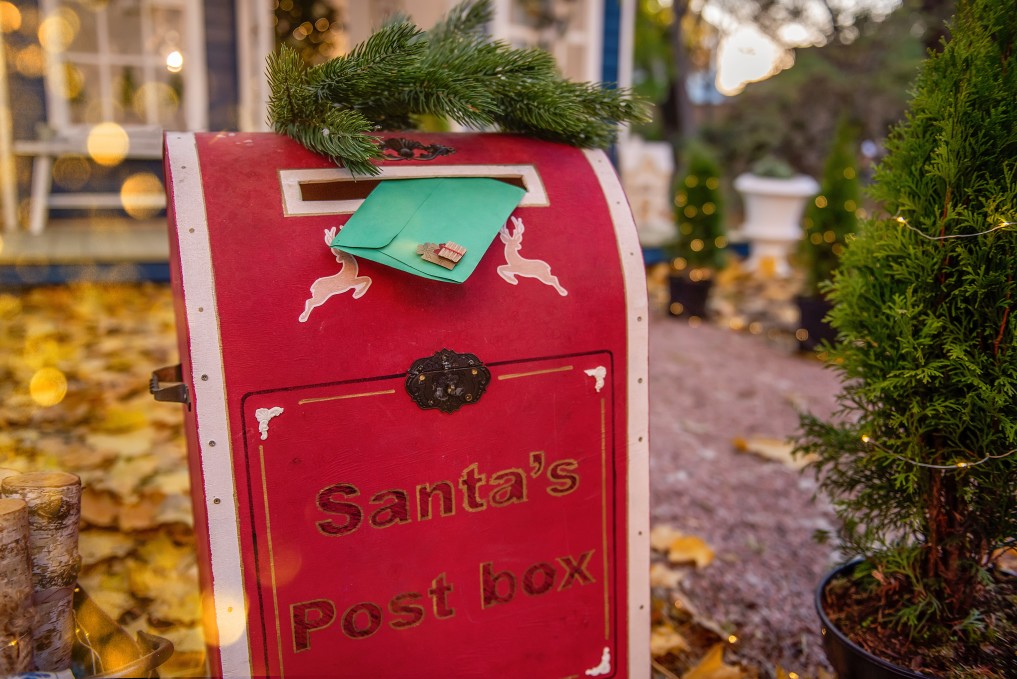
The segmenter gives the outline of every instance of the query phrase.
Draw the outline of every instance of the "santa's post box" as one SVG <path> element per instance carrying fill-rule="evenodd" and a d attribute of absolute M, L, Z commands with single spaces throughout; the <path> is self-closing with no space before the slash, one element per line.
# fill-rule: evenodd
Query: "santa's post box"
<path fill-rule="evenodd" d="M 356 176 L 285 137 L 264 133 L 168 133 L 165 141 L 172 270 L 182 366 L 152 377 L 156 398 L 184 400 L 210 669 L 224 676 L 387 678 L 513 678 L 649 677 L 647 307 L 641 254 L 626 200 L 606 154 L 512 135 L 406 133 L 381 139 L 385 156 L 375 177 Z M 472 226 L 493 215 L 502 222 L 478 241 Z M 357 232 L 353 221 L 360 210 L 376 218 Z M 508 209 L 495 197 L 514 186 Z"/>

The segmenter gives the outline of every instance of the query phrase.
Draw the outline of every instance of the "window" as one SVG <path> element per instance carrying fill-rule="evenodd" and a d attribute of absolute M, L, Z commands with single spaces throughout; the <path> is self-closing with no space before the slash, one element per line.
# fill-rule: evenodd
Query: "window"
<path fill-rule="evenodd" d="M 47 74 L 47 90 L 51 124 L 59 130 L 114 121 L 125 128 L 146 127 L 173 129 L 202 129 L 207 117 L 203 36 L 200 3 L 196 0 L 45 0 L 42 4 L 46 17 L 40 39 L 50 58 Z"/>

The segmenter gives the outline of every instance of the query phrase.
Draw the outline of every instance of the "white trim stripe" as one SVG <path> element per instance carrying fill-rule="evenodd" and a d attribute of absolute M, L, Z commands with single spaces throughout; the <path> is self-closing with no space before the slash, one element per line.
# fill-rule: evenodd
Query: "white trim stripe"
<path fill-rule="evenodd" d="M 642 253 L 630 208 L 614 169 L 603 150 L 585 150 L 585 154 L 599 181 L 611 215 L 621 260 L 626 295 L 627 329 L 628 481 L 627 526 L 628 548 L 628 652 L 630 677 L 650 677 L 649 641 L 650 629 L 649 538 L 649 436 L 648 357 L 648 302 Z"/>
<path fill-rule="evenodd" d="M 246 603 L 243 583 L 237 507 L 233 478 L 232 454 L 210 244 L 200 168 L 194 133 L 168 133 L 166 139 L 176 220 L 184 304 L 191 343 L 191 385 L 205 497 L 212 579 L 212 591 L 221 665 L 218 673 L 225 677 L 251 676 L 251 666 L 246 624 Z"/>

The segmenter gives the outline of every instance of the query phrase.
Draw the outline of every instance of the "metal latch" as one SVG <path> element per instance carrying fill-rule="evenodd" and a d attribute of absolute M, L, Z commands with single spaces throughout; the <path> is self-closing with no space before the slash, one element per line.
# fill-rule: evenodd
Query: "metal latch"
<path fill-rule="evenodd" d="M 437 409 L 446 413 L 454 412 L 464 405 L 475 403 L 484 392 L 491 379 L 491 373 L 475 355 L 467 353 L 458 353 L 445 348 L 431 356 L 416 360 L 407 373 L 406 388 L 410 396 L 421 409 Z"/>
<path fill-rule="evenodd" d="M 191 407 L 187 385 L 183 383 L 182 364 L 175 365 L 163 367 L 152 372 L 150 383 L 150 392 L 156 401 L 184 403 Z"/>

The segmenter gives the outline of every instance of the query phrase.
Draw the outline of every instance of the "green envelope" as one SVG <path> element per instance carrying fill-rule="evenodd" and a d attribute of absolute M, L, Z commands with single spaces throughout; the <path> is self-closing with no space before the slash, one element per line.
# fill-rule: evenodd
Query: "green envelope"
<path fill-rule="evenodd" d="M 526 192 L 521 188 L 491 178 L 472 177 L 468 178 L 430 178 L 381 181 L 338 233 L 331 245 L 358 257 L 362 257 L 416 275 L 435 280 L 458 283 L 464 282 L 474 270 L 496 235 Z M 441 244 L 450 241 L 465 247 L 466 253 L 453 269 L 426 261 L 417 253 L 417 247 L 425 243 Z"/>

